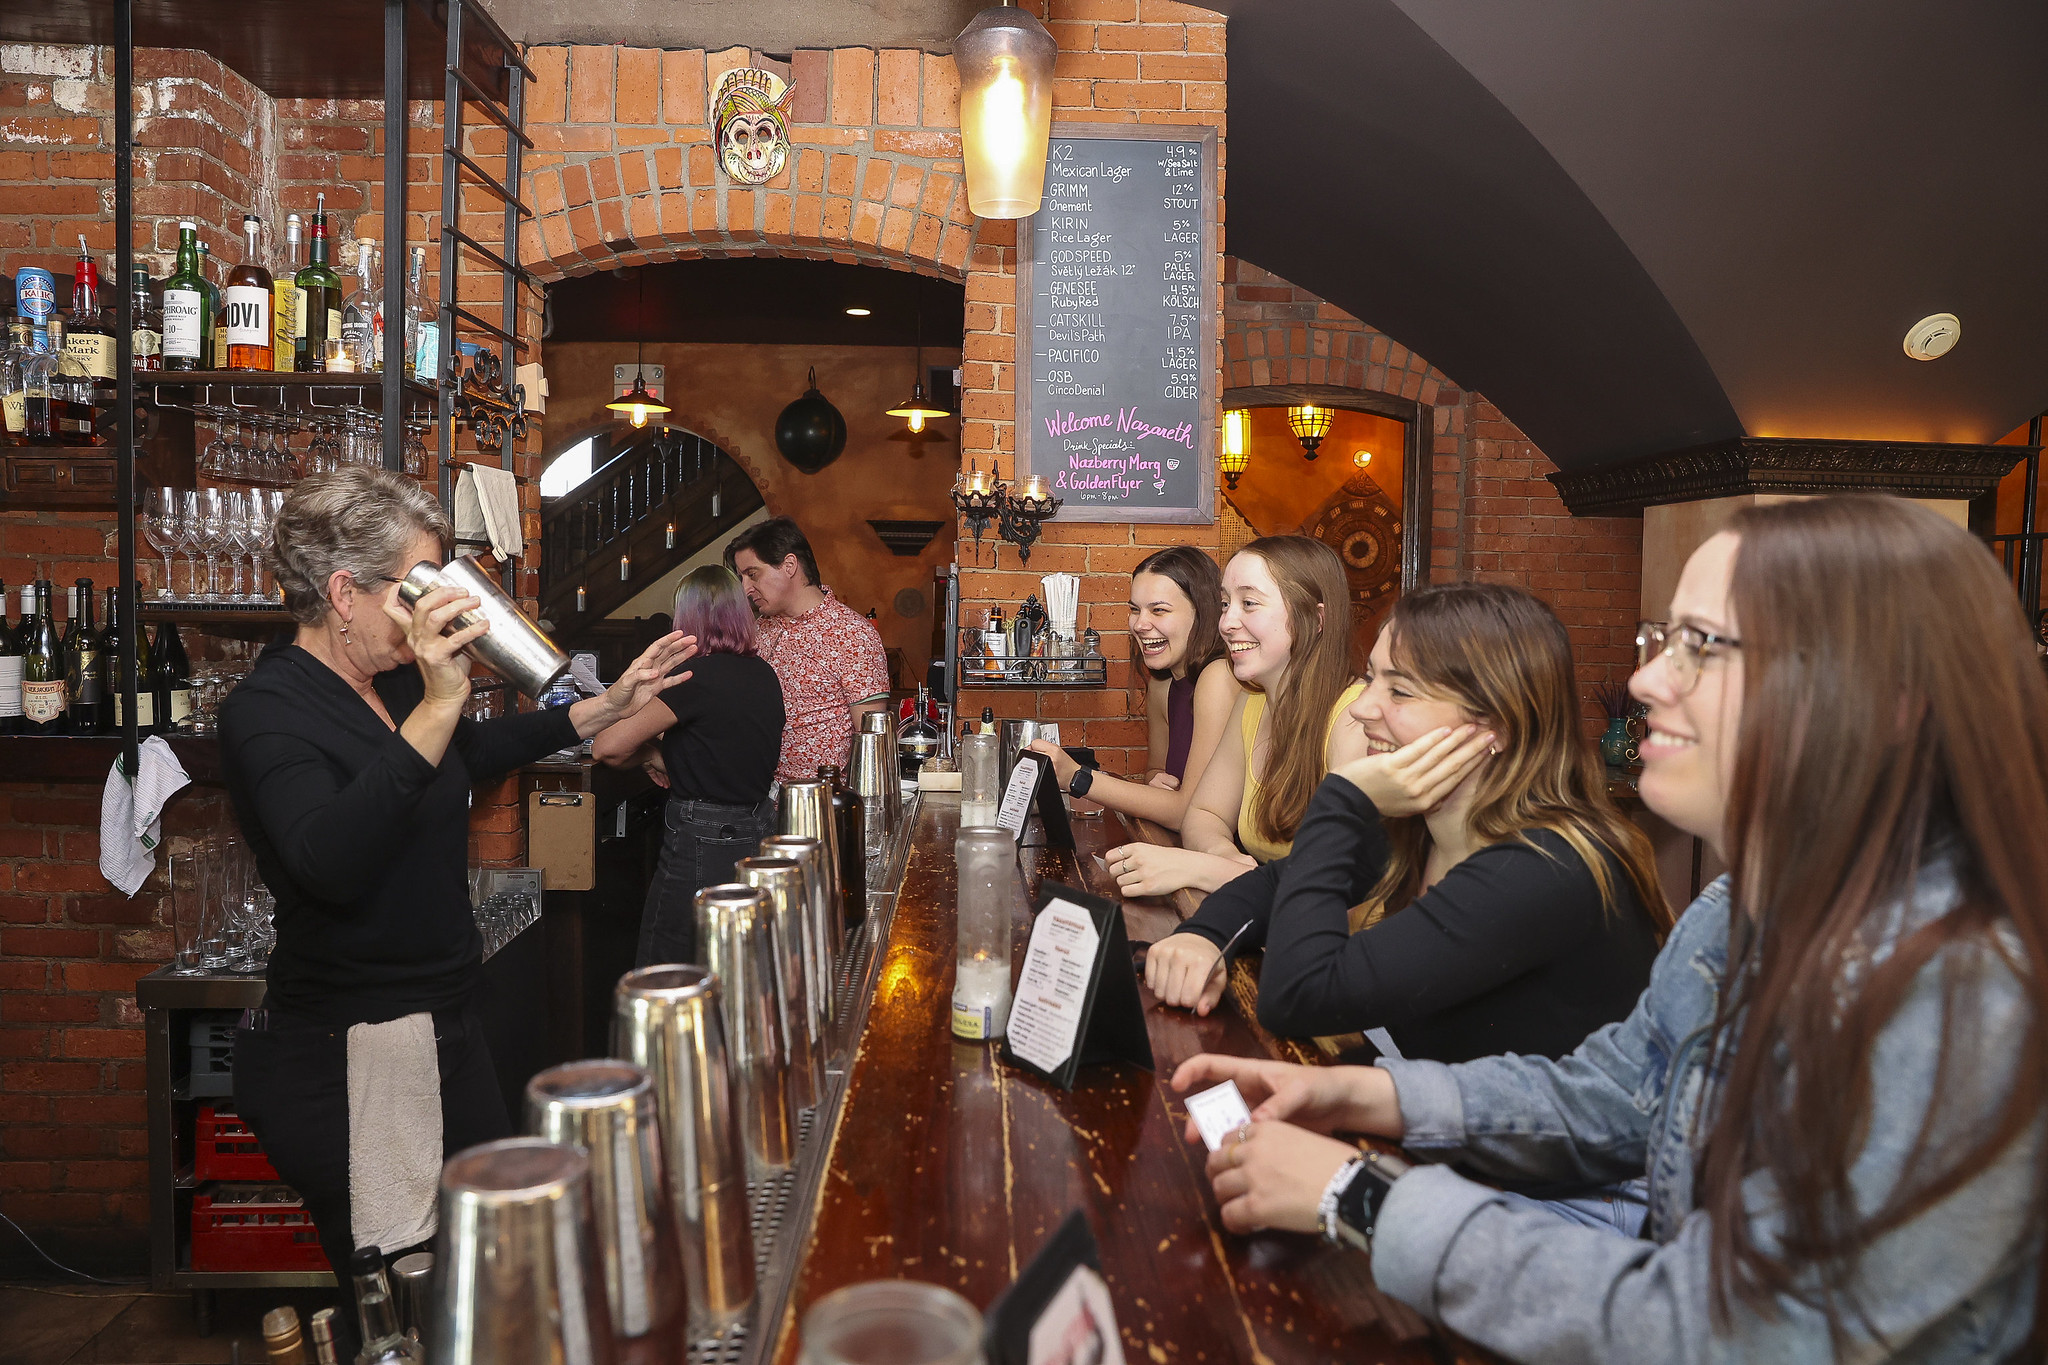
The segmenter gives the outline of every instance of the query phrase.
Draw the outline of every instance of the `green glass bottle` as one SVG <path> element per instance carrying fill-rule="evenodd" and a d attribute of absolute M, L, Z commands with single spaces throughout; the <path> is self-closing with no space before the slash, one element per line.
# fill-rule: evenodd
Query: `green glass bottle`
<path fill-rule="evenodd" d="M 154 693 L 158 733 L 174 734 L 191 711 L 190 665 L 177 628 L 171 621 L 160 621 L 151 654 L 154 671 Z"/>
<path fill-rule="evenodd" d="M 190 222 L 180 222 L 176 271 L 164 283 L 162 368 L 167 371 L 196 371 L 204 368 L 214 322 L 208 308 L 208 285 L 201 271 L 196 226 Z"/>
<path fill-rule="evenodd" d="M 103 659 L 101 637 L 94 620 L 94 595 L 92 579 L 83 577 L 76 580 L 77 615 L 67 630 L 65 638 L 65 658 L 67 701 L 66 728 L 69 734 L 82 735 L 98 733 L 100 704 L 103 694 Z"/>
<path fill-rule="evenodd" d="M 36 615 L 26 643 L 23 670 L 23 733 L 34 735 L 53 735 L 61 732 L 65 713 L 66 690 L 61 649 L 55 623 L 51 581 L 39 579 L 36 584 Z"/>
<path fill-rule="evenodd" d="M 15 628 L 9 625 L 7 618 L 9 607 L 4 582 L 0 582 L 0 736 L 18 732 L 21 718 L 22 655 Z"/>
<path fill-rule="evenodd" d="M 132 631 L 134 636 L 137 727 L 139 737 L 157 733 L 154 691 L 154 678 L 148 633 L 133 616 L 119 622 L 119 630 Z M 125 726 L 125 695 L 122 690 L 119 664 L 120 638 L 117 632 L 105 649 L 114 661 L 109 670 L 109 687 L 115 693 L 116 728 Z M 141 585 L 137 583 L 135 600 L 139 604 L 143 599 Z M 117 619 L 110 610 L 110 620 Z"/>
<path fill-rule="evenodd" d="M 310 261 L 295 277 L 296 305 L 294 367 L 297 372 L 324 373 L 327 369 L 327 349 L 330 339 L 338 344 L 342 338 L 342 278 L 329 266 L 329 234 L 323 194 L 318 195 L 311 231 Z"/>

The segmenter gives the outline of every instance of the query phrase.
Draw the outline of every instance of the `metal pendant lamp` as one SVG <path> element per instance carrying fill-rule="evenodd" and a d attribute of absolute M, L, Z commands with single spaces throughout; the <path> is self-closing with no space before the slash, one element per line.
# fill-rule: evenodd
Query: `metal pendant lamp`
<path fill-rule="evenodd" d="M 636 358 L 633 385 L 606 405 L 607 409 L 626 417 L 634 428 L 645 427 L 650 415 L 666 415 L 672 410 L 648 391 L 640 368 L 644 350 L 645 312 L 644 308 L 645 278 L 643 266 L 639 282 L 640 304 L 640 339 L 636 341 Z"/>
<path fill-rule="evenodd" d="M 922 433 L 928 419 L 950 416 L 951 412 L 927 401 L 923 380 L 925 373 L 922 363 L 922 308 L 920 299 L 916 304 L 916 365 L 912 396 L 886 411 L 886 415 L 906 418 L 910 433 Z"/>

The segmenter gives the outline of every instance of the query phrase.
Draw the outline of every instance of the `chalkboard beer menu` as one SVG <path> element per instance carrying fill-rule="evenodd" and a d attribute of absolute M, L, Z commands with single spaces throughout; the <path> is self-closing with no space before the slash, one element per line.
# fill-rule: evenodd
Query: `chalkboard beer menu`
<path fill-rule="evenodd" d="M 1217 327 L 1214 128 L 1119 125 L 1114 136 L 1062 124 L 1053 130 L 1042 207 L 1021 228 L 1018 281 L 1020 357 L 1019 480 L 1038 473 L 1063 502 L 1060 520 L 1207 523 L 1214 519 Z"/>

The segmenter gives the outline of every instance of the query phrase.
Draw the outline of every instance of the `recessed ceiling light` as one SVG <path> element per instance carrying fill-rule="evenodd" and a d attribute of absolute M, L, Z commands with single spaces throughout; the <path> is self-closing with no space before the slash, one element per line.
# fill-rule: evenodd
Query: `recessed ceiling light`
<path fill-rule="evenodd" d="M 871 310 L 864 307 L 850 307 L 844 310 L 847 315 L 857 317 L 865 317 L 871 315 Z"/>

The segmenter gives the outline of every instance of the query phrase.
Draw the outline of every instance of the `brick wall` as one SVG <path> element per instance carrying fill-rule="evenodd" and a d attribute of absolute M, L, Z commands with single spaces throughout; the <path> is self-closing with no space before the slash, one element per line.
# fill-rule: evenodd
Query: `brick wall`
<path fill-rule="evenodd" d="M 1466 390 L 1401 344 L 1344 311 L 1250 262 L 1227 260 L 1224 311 L 1224 388 L 1321 383 L 1417 400 L 1433 407 L 1431 580 L 1473 579 L 1519 585 L 1548 600 L 1570 630 L 1583 688 L 1624 679 L 1634 666 L 1633 630 L 1640 596 L 1641 518 L 1572 518 L 1546 477 L 1556 466 L 1483 395 Z M 1588 720 L 1602 719 L 1590 698 L 1585 703 Z"/>

